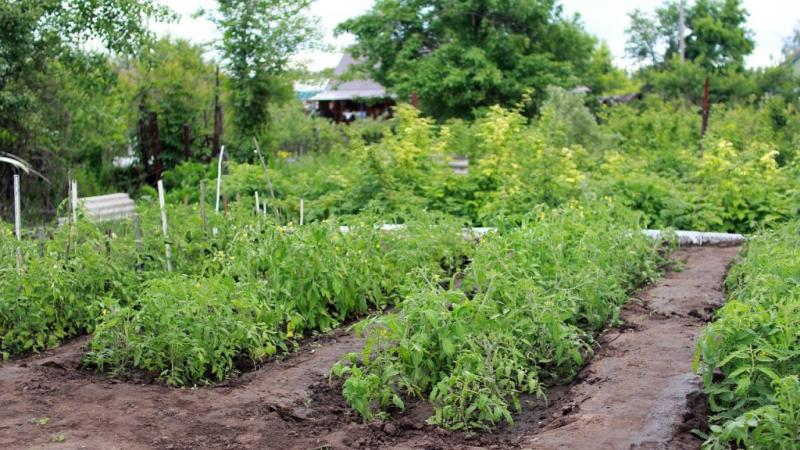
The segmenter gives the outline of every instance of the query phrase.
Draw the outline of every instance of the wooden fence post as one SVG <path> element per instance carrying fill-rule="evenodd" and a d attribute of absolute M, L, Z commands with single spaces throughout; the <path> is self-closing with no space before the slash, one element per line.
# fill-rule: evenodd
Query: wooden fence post
<path fill-rule="evenodd" d="M 142 233 L 139 215 L 135 213 L 132 219 L 133 223 L 135 239 L 135 244 L 137 255 L 137 261 L 135 269 L 140 272 L 144 270 L 144 259 L 142 255 L 143 252 L 142 247 Z"/>
<path fill-rule="evenodd" d="M 200 211 L 204 233 L 208 232 L 207 231 L 207 219 L 206 214 L 205 191 L 205 181 L 204 179 L 200 181 Z"/>
<path fill-rule="evenodd" d="M 46 235 L 45 231 L 43 227 L 39 227 L 37 235 L 39 243 L 39 251 L 40 257 L 43 257 L 45 253 L 45 247 Z"/>

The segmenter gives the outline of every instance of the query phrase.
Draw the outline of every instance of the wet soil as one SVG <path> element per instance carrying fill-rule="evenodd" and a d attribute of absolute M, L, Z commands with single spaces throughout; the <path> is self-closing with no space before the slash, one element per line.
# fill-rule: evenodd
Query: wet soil
<path fill-rule="evenodd" d="M 299 351 L 283 359 L 272 361 L 232 381 L 207 388 L 179 389 L 164 386 L 145 377 L 122 380 L 92 373 L 80 367 L 80 358 L 88 338 L 79 338 L 49 352 L 0 365 L 0 448 L 179 449 L 199 448 L 340 449 L 360 448 L 425 449 L 527 448 L 602 449 L 695 449 L 701 443 L 690 430 L 703 427 L 707 413 L 697 377 L 690 372 L 694 343 L 710 313 L 724 301 L 723 278 L 738 249 L 734 247 L 691 247 L 676 252 L 682 270 L 669 272 L 659 283 L 640 292 L 622 309 L 622 324 L 599 335 L 595 357 L 571 384 L 549 388 L 547 403 L 534 397 L 523 397 L 523 411 L 515 416 L 515 423 L 492 433 L 451 433 L 426 425 L 425 420 L 433 410 L 426 402 L 411 403 L 408 409 L 387 422 L 363 424 L 343 401 L 338 384 L 329 385 L 328 370 L 343 354 L 361 349 L 360 341 L 344 329 L 304 344 Z"/>

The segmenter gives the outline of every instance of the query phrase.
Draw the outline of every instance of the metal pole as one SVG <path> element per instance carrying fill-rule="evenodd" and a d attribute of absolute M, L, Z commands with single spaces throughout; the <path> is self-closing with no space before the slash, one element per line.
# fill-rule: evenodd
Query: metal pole
<path fill-rule="evenodd" d="M 163 181 L 159 180 L 157 183 L 159 198 L 159 203 L 161 211 L 162 230 L 165 243 L 166 266 L 168 272 L 172 272 L 171 254 L 171 250 L 168 237 L 168 228 L 166 211 L 164 190 L 163 185 Z"/>
<path fill-rule="evenodd" d="M 300 225 L 303 225 L 304 223 L 304 201 L 301 197 L 300 202 Z"/>

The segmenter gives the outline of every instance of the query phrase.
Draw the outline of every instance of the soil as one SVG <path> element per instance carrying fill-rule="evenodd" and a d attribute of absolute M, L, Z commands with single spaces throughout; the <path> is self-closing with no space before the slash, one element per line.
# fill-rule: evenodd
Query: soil
<path fill-rule="evenodd" d="M 677 251 L 673 258 L 685 261 L 656 284 L 635 295 L 622 311 L 622 325 L 607 330 L 599 336 L 594 358 L 571 384 L 550 387 L 547 402 L 533 397 L 523 397 L 523 411 L 515 416 L 514 424 L 490 433 L 447 432 L 425 424 L 433 409 L 425 402 L 411 403 L 408 409 L 387 422 L 363 424 L 341 398 L 339 384 L 329 384 L 328 370 L 343 354 L 361 349 L 360 341 L 345 329 L 303 344 L 299 351 L 266 364 L 227 383 L 191 389 L 174 389 L 144 377 L 119 380 L 81 368 L 80 359 L 88 338 L 78 338 L 51 351 L 0 365 L 0 448 L 179 449 L 199 448 L 342 449 L 356 448 L 431 449 L 523 448 L 572 449 L 696 449 L 701 443 L 690 430 L 704 427 L 707 413 L 698 378 L 690 371 L 695 342 L 711 312 L 724 301 L 722 281 L 738 247 L 691 247 Z"/>

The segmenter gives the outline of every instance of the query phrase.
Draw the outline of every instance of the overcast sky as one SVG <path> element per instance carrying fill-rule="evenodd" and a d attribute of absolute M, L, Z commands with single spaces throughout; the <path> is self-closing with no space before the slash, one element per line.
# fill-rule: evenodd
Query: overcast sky
<path fill-rule="evenodd" d="M 743 0 L 750 14 L 747 27 L 754 33 L 756 48 L 747 61 L 750 68 L 771 65 L 779 61 L 784 39 L 789 36 L 800 20 L 800 0 Z M 632 62 L 624 58 L 625 30 L 628 24 L 627 13 L 636 8 L 651 11 L 661 4 L 662 0 L 560 0 L 567 14 L 579 13 L 587 30 L 601 40 L 607 42 L 615 57 L 617 64 L 624 67 L 630 67 Z M 170 7 L 181 16 L 180 22 L 169 24 L 154 24 L 153 28 L 160 34 L 169 34 L 201 43 L 211 42 L 218 37 L 214 25 L 203 19 L 193 19 L 189 16 L 200 8 L 214 9 L 216 0 L 158 0 Z M 352 36 L 333 37 L 332 31 L 338 23 L 346 19 L 363 13 L 371 7 L 373 0 L 316 0 L 310 12 L 319 18 L 325 35 L 325 41 L 339 51 L 353 42 Z M 316 52 L 299 55 L 298 60 L 305 61 L 312 70 L 335 66 L 340 56 L 339 52 L 327 53 Z"/>

